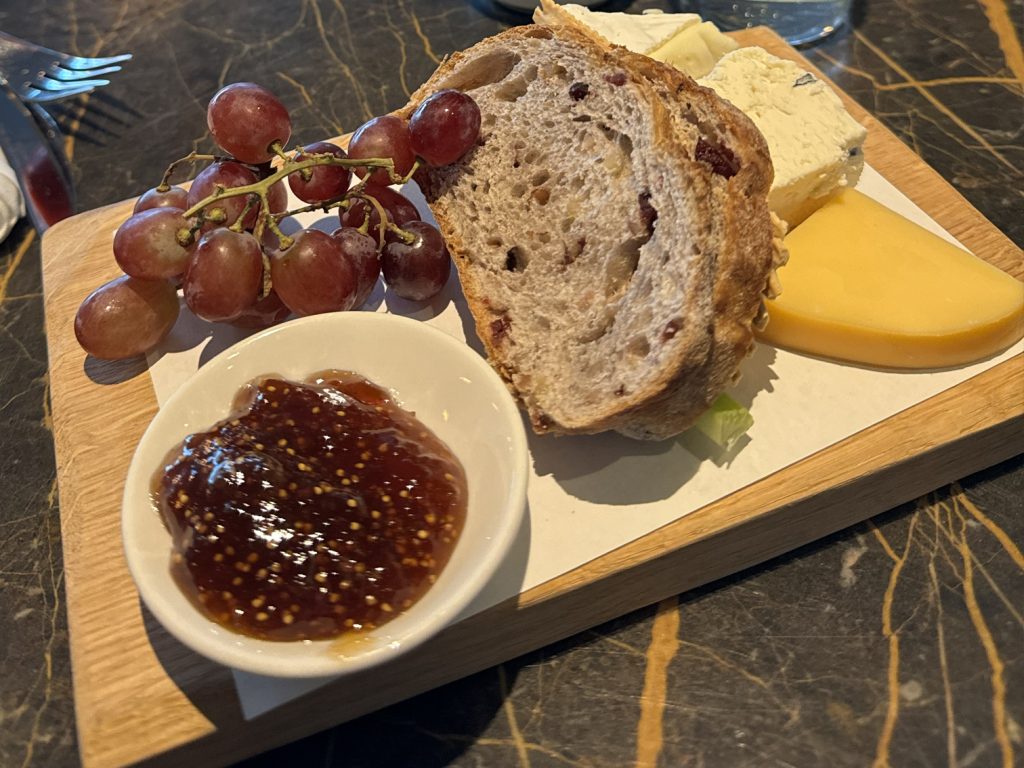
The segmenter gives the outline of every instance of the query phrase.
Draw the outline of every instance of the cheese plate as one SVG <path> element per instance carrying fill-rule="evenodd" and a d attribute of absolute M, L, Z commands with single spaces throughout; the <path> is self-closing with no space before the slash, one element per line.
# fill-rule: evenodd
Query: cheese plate
<path fill-rule="evenodd" d="M 125 470 L 138 438 L 181 376 L 231 340 L 221 336 L 137 366 L 86 361 L 69 327 L 77 304 L 91 287 L 116 273 L 109 240 L 132 203 L 122 203 L 76 217 L 52 229 L 43 240 L 47 319 L 77 713 L 83 761 L 86 765 L 117 765 L 144 760 L 185 765 L 198 754 L 207 762 L 227 762 L 356 716 L 540 646 L 633 609 L 744 568 L 857 521 L 1021 450 L 1022 403 L 1019 352 L 920 395 L 860 427 L 847 427 L 789 466 L 756 466 L 723 495 L 692 499 L 686 506 L 666 501 L 697 490 L 696 472 L 723 473 L 709 456 L 691 474 L 684 465 L 701 447 L 674 444 L 625 452 L 620 445 L 573 453 L 570 442 L 559 443 L 558 451 L 574 457 L 556 471 L 543 443 L 533 440 L 535 482 L 530 503 L 530 526 L 486 600 L 411 656 L 342 686 L 328 682 L 306 693 L 250 684 L 237 699 L 233 674 L 178 645 L 141 607 L 122 558 L 111 552 Z M 868 131 L 865 151 L 887 205 L 923 210 L 938 228 L 983 258 L 1020 278 L 1019 250 L 906 147 L 847 98 L 846 106 Z M 751 405 L 777 394 L 785 377 L 768 349 L 750 364 L 775 373 L 752 377 Z M 741 43 L 758 45 L 810 68 L 798 54 L 765 29 L 736 34 Z M 630 532 L 596 523 L 588 516 L 605 514 L 604 522 L 644 504 L 661 510 L 640 515 L 647 529 Z M 445 313 L 423 312 L 430 320 L 467 337 L 454 292 Z M 726 475 L 756 453 L 742 448 L 721 466 Z M 573 499 L 568 508 L 544 506 L 557 494 Z M 545 540 L 579 545 L 535 550 Z M 774 429 L 786 431 L 787 410 Z"/>

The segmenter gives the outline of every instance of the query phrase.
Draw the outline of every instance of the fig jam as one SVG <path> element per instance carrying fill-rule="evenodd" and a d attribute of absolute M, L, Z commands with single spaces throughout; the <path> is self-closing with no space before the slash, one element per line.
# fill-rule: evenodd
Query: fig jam
<path fill-rule="evenodd" d="M 177 584 L 205 615 L 233 631 L 268 640 L 316 640 L 379 626 L 409 607 L 427 591 L 447 563 L 466 518 L 467 488 L 463 467 L 442 442 L 379 387 L 354 374 L 330 372 L 301 383 L 270 377 L 250 384 L 240 392 L 234 416 L 206 431 L 189 436 L 154 477 L 154 493 L 173 540 L 171 569 Z"/>

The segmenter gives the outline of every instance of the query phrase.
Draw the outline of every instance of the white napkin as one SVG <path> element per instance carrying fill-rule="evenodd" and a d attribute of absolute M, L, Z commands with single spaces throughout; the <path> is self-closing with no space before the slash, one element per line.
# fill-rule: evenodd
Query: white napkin
<path fill-rule="evenodd" d="M 0 151 L 0 241 L 7 237 L 17 220 L 25 215 L 24 203 L 15 173 L 8 163 L 5 156 Z"/>

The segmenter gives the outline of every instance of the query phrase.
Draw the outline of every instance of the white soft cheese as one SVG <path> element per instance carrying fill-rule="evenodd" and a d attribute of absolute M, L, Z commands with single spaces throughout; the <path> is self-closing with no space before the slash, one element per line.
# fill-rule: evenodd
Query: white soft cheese
<path fill-rule="evenodd" d="M 631 14 L 619 12 L 594 12 L 582 6 L 571 4 L 561 7 L 578 21 L 589 27 L 612 44 L 622 46 L 636 53 L 648 54 L 664 44 L 681 30 L 700 24 L 702 18 L 696 14 L 685 13 L 675 14 L 657 13 Z"/>
<path fill-rule="evenodd" d="M 770 208 L 792 228 L 843 187 L 856 185 L 863 167 L 863 144 L 867 131 L 847 113 L 837 95 L 822 82 L 793 63 L 770 54 L 761 48 L 748 47 L 726 54 L 700 83 L 711 88 L 750 117 L 767 141 L 775 172 L 769 199 Z"/>
<path fill-rule="evenodd" d="M 16 175 L 8 163 L 4 154 L 0 151 L 0 242 L 8 235 L 18 219 L 25 215 L 24 201 L 18 184 Z"/>
<path fill-rule="evenodd" d="M 720 58 L 726 53 L 739 48 L 738 42 L 723 35 L 712 22 L 702 22 L 682 29 L 666 42 L 654 50 L 647 53 L 651 58 L 670 64 L 695 78 L 703 77 L 710 72 Z"/>

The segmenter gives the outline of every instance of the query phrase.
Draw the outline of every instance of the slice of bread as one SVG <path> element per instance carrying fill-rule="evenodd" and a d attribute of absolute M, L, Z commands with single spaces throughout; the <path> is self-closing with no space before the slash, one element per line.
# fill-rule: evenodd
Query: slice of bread
<path fill-rule="evenodd" d="M 430 94 L 446 87 L 470 92 L 482 111 L 479 144 L 453 166 L 426 169 L 416 177 L 450 247 L 479 336 L 492 363 L 524 406 L 537 433 L 591 433 L 612 429 L 637 438 L 660 439 L 683 432 L 737 375 L 740 362 L 753 348 L 752 324 L 763 318 L 763 294 L 781 249 L 766 202 L 773 172 L 764 140 L 746 116 L 674 68 L 599 42 L 569 27 L 528 26 L 511 29 L 450 57 L 412 98 L 405 115 Z"/>

